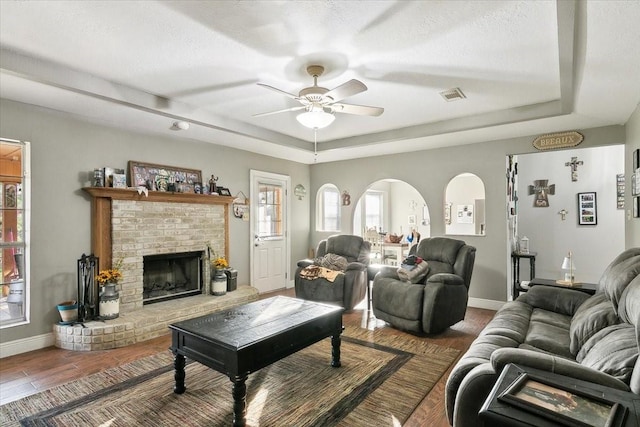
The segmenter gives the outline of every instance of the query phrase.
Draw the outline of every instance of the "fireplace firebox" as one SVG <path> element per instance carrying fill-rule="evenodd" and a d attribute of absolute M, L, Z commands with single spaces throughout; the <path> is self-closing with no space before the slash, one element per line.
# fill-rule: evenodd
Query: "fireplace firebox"
<path fill-rule="evenodd" d="M 203 259 L 204 253 L 200 251 L 143 256 L 143 305 L 173 299 L 201 294 L 203 282 Z"/>

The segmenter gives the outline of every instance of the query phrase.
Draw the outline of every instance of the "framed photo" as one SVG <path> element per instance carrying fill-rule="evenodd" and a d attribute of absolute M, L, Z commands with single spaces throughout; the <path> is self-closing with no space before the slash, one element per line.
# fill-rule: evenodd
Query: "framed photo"
<path fill-rule="evenodd" d="M 637 196 L 633 197 L 633 217 L 636 218 L 640 218 L 640 196 Z"/>
<path fill-rule="evenodd" d="M 499 400 L 520 408 L 552 421 L 558 425 L 572 427 L 611 427 L 621 425 L 627 408 L 616 403 L 591 394 L 578 392 L 565 385 L 555 384 L 551 381 L 523 373 L 497 398 Z"/>
<path fill-rule="evenodd" d="M 218 186 L 217 189 L 218 194 L 222 196 L 231 196 L 230 190 L 227 188 Z"/>
<path fill-rule="evenodd" d="M 128 161 L 129 177 L 129 182 L 132 187 L 145 187 L 153 191 L 175 191 L 185 193 L 195 193 L 196 183 L 202 183 L 202 174 L 200 170 L 189 169 L 177 167 L 132 161 Z"/>
<path fill-rule="evenodd" d="M 408 225 L 413 226 L 417 225 L 416 224 L 416 215 L 408 215 Z"/>
<path fill-rule="evenodd" d="M 579 225 L 597 225 L 597 207 L 596 192 L 586 192 L 584 193 L 578 193 L 578 219 Z"/>

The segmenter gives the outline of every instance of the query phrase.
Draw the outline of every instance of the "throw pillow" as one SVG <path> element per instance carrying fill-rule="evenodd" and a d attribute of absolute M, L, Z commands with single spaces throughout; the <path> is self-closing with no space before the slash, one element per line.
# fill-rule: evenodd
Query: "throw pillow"
<path fill-rule="evenodd" d="M 411 270 L 406 269 L 401 267 L 397 269 L 397 274 L 400 279 L 404 281 L 410 282 L 415 284 L 421 282 L 427 275 L 429 271 L 429 266 L 426 261 L 422 261 L 414 266 Z"/>
<path fill-rule="evenodd" d="M 634 326 L 629 324 L 620 324 L 618 325 L 610 326 L 593 335 L 585 344 L 576 356 L 576 360 L 582 365 L 603 372 L 621 380 L 628 385 L 638 356 L 637 340 Z"/>
<path fill-rule="evenodd" d="M 570 330 L 570 350 L 573 355 L 577 354 L 585 343 L 596 333 L 605 328 L 620 323 L 615 313 L 611 302 L 604 293 L 599 293 L 591 297 L 578 307 L 571 321 Z"/>
<path fill-rule="evenodd" d="M 348 262 L 346 258 L 342 256 L 333 253 L 329 253 L 321 257 L 314 259 L 314 264 L 331 270 L 339 271 L 343 271 L 347 268 Z"/>

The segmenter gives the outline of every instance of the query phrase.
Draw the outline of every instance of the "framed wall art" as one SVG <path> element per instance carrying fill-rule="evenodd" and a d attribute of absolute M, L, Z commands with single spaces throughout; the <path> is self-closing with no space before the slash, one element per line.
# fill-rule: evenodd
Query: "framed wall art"
<path fill-rule="evenodd" d="M 579 225 L 597 225 L 597 205 L 596 192 L 585 192 L 583 193 L 578 193 L 578 221 Z"/>
<path fill-rule="evenodd" d="M 605 427 L 619 425 L 625 414 L 626 408 L 617 403 L 607 400 L 595 395 L 575 391 L 562 384 L 558 384 L 523 372 L 497 399 L 547 419 L 560 426 L 581 427 Z"/>
<path fill-rule="evenodd" d="M 189 169 L 134 161 L 128 161 L 129 177 L 129 182 L 132 187 L 145 187 L 153 191 L 172 191 L 186 193 L 195 193 L 195 188 L 197 183 L 202 183 L 202 174 L 200 170 Z"/>
<path fill-rule="evenodd" d="M 625 209 L 625 178 L 624 174 L 616 174 L 616 197 L 617 203 L 616 205 L 617 209 Z"/>

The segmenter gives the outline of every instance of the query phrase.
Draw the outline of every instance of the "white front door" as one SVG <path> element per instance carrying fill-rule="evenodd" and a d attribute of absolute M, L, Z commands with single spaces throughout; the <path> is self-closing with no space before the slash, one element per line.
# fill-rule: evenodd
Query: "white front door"
<path fill-rule="evenodd" d="M 277 290 L 285 288 L 288 279 L 289 253 L 288 212 L 288 198 L 290 183 L 289 176 L 251 170 L 250 213 L 252 234 L 251 269 L 251 284 L 261 293 Z"/>

